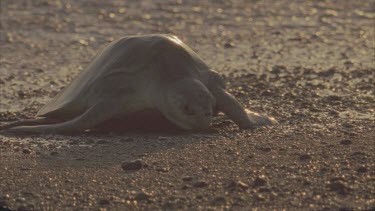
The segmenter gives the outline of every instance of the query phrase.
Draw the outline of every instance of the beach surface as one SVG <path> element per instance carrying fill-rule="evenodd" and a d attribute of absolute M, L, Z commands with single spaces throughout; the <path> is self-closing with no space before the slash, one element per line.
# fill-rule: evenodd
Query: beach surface
<path fill-rule="evenodd" d="M 171 133 L 162 132 L 146 133 L 133 131 L 101 133 L 86 132 L 72 136 L 54 135 L 13 135 L 0 132 L 0 207 L 15 210 L 276 210 L 369 210 L 375 209 L 375 26 L 375 1 L 336 0 L 304 1 L 274 0 L 189 1 L 177 0 L 160 0 L 130 1 L 112 0 L 102 1 L 0 0 L 0 123 L 35 117 L 38 110 L 65 87 L 88 65 L 95 54 L 108 43 L 123 36 L 162 33 L 174 34 L 190 46 L 215 70 L 224 76 L 227 88 L 246 108 L 275 117 L 281 123 L 275 126 L 241 131 L 233 122 L 221 116 L 214 121 L 211 131 Z"/>

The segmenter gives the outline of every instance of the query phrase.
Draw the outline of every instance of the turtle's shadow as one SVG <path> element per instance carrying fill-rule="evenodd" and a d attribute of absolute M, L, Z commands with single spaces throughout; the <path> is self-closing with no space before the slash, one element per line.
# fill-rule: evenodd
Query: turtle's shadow
<path fill-rule="evenodd" d="M 40 154 L 36 158 L 44 165 L 78 167 L 116 166 L 125 160 L 130 160 L 141 159 L 155 153 L 172 149 L 182 149 L 190 145 L 192 145 L 212 139 L 216 139 L 220 135 L 218 129 L 214 127 L 210 129 L 195 131 L 185 131 L 180 129 L 167 121 L 157 120 L 152 120 L 144 121 L 141 119 L 138 121 L 126 121 L 119 119 L 114 119 L 105 122 L 92 130 L 74 134 L 54 135 L 44 134 L 1 134 L 5 137 L 16 142 L 23 142 L 24 148 L 32 148 Z"/>

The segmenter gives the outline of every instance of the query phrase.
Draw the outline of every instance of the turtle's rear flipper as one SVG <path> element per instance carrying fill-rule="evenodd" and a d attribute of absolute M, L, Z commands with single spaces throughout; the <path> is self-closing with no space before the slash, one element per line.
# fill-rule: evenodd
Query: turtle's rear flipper
<path fill-rule="evenodd" d="M 35 119 L 26 119 L 10 122 L 1 123 L 0 127 L 0 131 L 5 131 L 9 129 L 14 127 L 25 126 L 29 126 L 45 124 L 54 124 L 62 121 L 62 120 L 47 118 L 39 118 Z"/>
<path fill-rule="evenodd" d="M 93 127 L 98 124 L 113 117 L 117 113 L 119 113 L 120 106 L 112 101 L 106 102 L 101 102 L 95 105 L 90 108 L 85 112 L 79 116 L 71 120 L 55 124 L 47 124 L 32 126 L 25 126 L 13 127 L 7 130 L 12 133 L 50 133 L 65 134 L 69 134 L 86 130 Z"/>

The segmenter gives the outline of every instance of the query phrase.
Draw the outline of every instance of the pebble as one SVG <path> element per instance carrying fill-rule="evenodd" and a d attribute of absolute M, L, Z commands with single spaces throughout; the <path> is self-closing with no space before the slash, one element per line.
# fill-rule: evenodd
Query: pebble
<path fill-rule="evenodd" d="M 54 151 L 49 154 L 52 156 L 57 156 L 59 153 L 55 151 Z"/>
<path fill-rule="evenodd" d="M 258 177 L 254 180 L 253 187 L 258 187 L 265 186 L 267 184 L 267 180 L 263 177 Z"/>
<path fill-rule="evenodd" d="M 186 176 L 181 179 L 185 182 L 188 182 L 193 180 L 193 177 L 189 176 Z"/>
<path fill-rule="evenodd" d="M 300 160 L 301 161 L 306 161 L 311 159 L 311 155 L 307 154 L 302 154 L 302 156 L 301 154 L 299 158 Z"/>
<path fill-rule="evenodd" d="M 226 204 L 226 198 L 221 196 L 217 197 L 216 197 L 212 200 L 211 204 L 214 205 L 218 206 Z"/>
<path fill-rule="evenodd" d="M 142 167 L 142 161 L 140 160 L 135 160 L 131 161 L 126 161 L 121 164 L 122 169 L 126 171 L 133 171 L 140 170 Z"/>
<path fill-rule="evenodd" d="M 30 154 L 31 152 L 31 150 L 26 148 L 25 150 L 24 148 L 22 152 L 25 154 Z"/>
<path fill-rule="evenodd" d="M 343 182 L 338 180 L 333 182 L 332 182 L 327 185 L 327 186 L 330 190 L 338 193 L 344 195 L 349 194 L 347 193 L 351 191 L 351 188 L 347 187 L 347 185 Z"/>
<path fill-rule="evenodd" d="M 99 205 L 109 205 L 110 203 L 110 201 L 106 199 L 100 199 L 98 202 Z"/>
<path fill-rule="evenodd" d="M 365 167 L 362 166 L 356 169 L 358 170 L 355 170 L 359 173 L 364 173 L 368 172 L 368 169 Z"/>
<path fill-rule="evenodd" d="M 351 145 L 353 142 L 351 140 L 347 139 L 345 140 L 343 140 L 339 143 L 342 145 Z"/>
<path fill-rule="evenodd" d="M 109 144 L 109 141 L 102 139 L 99 140 L 95 143 L 99 145 Z"/>
<path fill-rule="evenodd" d="M 136 194 L 134 199 L 138 201 L 146 201 L 150 200 L 151 195 L 147 193 L 143 192 L 140 192 Z"/>
<path fill-rule="evenodd" d="M 201 180 L 197 181 L 193 184 L 194 187 L 199 188 L 203 188 L 208 187 L 209 184 L 205 181 Z"/>
<path fill-rule="evenodd" d="M 265 152 L 270 152 L 272 149 L 269 147 L 259 147 L 258 150 Z"/>
<path fill-rule="evenodd" d="M 231 42 L 228 42 L 224 44 L 224 48 L 231 48 L 235 47 L 235 44 Z"/>

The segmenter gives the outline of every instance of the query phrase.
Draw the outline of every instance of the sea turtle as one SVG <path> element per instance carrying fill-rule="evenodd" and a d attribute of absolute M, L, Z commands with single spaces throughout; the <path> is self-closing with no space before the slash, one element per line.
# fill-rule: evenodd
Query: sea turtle
<path fill-rule="evenodd" d="M 158 111 L 173 124 L 184 130 L 203 129 L 210 126 L 213 114 L 216 110 L 224 113 L 240 127 L 244 129 L 259 126 L 269 125 L 277 123 L 274 118 L 263 115 L 244 109 L 232 95 L 225 91 L 225 86 L 222 77 L 208 66 L 194 51 L 174 35 L 147 35 L 143 36 L 129 36 L 123 37 L 111 43 L 100 52 L 86 69 L 77 76 L 65 90 L 60 93 L 48 104 L 41 108 L 37 115 L 40 119 L 21 121 L 7 128 L 9 132 L 56 133 L 66 133 L 83 131 L 94 127 L 103 122 L 119 116 L 126 118 L 128 115 L 147 110 Z"/>

